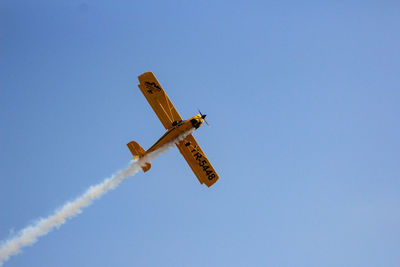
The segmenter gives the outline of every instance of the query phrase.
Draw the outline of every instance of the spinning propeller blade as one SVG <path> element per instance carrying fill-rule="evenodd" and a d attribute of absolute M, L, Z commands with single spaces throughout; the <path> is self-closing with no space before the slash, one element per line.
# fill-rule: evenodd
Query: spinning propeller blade
<path fill-rule="evenodd" d="M 204 121 L 207 125 L 208 127 L 209 125 L 205 118 L 207 115 L 206 114 L 202 114 L 200 110 L 199 108 L 198 111 Z"/>

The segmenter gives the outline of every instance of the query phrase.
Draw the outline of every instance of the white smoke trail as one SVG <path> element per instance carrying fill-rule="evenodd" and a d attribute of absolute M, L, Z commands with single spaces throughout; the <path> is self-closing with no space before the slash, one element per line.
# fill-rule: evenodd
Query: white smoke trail
<path fill-rule="evenodd" d="M 40 237 L 45 235 L 55 228 L 58 228 L 66 222 L 66 220 L 71 218 L 81 213 L 83 208 L 87 207 L 94 201 L 110 190 L 115 188 L 125 179 L 137 173 L 146 162 L 149 162 L 165 151 L 176 143 L 180 141 L 193 132 L 194 131 L 188 131 L 169 143 L 140 159 L 131 161 L 128 167 L 120 171 L 96 185 L 92 186 L 83 194 L 71 202 L 68 202 L 54 213 L 46 218 L 39 219 L 35 224 L 28 226 L 15 235 L 14 237 L 3 242 L 0 247 L 0 266 L 13 255 L 20 253 L 22 248 L 26 246 L 33 245 L 38 239 Z"/>

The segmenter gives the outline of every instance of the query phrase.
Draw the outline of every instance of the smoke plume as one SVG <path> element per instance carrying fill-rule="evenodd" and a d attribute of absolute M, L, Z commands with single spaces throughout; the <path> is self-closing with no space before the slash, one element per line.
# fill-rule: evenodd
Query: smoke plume
<path fill-rule="evenodd" d="M 149 162 L 165 151 L 176 143 L 182 140 L 187 136 L 193 132 L 190 131 L 183 134 L 176 139 L 168 143 L 157 150 L 137 160 L 132 160 L 126 168 L 116 173 L 102 182 L 98 184 L 89 187 L 86 192 L 72 201 L 65 204 L 51 215 L 45 218 L 41 218 L 35 223 L 21 230 L 13 237 L 5 241 L 0 244 L 0 266 L 13 255 L 20 253 L 23 247 L 33 245 L 38 239 L 38 238 L 47 234 L 55 228 L 58 228 L 62 225 L 69 219 L 81 213 L 83 208 L 87 207 L 94 201 L 110 190 L 115 188 L 125 179 L 137 173 L 146 162 Z"/>

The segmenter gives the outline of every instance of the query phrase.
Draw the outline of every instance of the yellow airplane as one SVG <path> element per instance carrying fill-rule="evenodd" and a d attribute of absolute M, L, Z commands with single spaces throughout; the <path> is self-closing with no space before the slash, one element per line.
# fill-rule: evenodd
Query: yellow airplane
<path fill-rule="evenodd" d="M 140 83 L 138 86 L 162 123 L 167 131 L 157 142 L 146 151 L 138 143 L 134 141 L 127 144 L 134 158 L 140 158 L 174 140 L 183 134 L 191 130 L 195 130 L 201 126 L 205 120 L 206 115 L 198 114 L 187 120 L 183 120 L 177 111 L 152 72 L 146 72 L 138 77 Z M 205 184 L 209 187 L 215 183 L 220 178 L 191 133 L 183 140 L 176 144 L 179 150 L 189 165 L 201 184 Z M 142 168 L 144 172 L 148 171 L 152 165 L 148 162 Z"/>

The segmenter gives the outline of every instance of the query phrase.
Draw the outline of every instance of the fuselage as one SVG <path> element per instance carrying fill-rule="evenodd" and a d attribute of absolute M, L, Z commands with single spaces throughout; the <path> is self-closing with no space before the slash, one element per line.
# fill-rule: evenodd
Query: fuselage
<path fill-rule="evenodd" d="M 154 151 L 166 144 L 174 140 L 184 133 L 192 129 L 196 129 L 198 128 L 203 124 L 204 120 L 200 114 L 198 114 L 193 117 L 187 120 L 179 121 L 173 123 L 173 127 L 168 130 L 157 142 L 146 151 L 146 154 Z"/>

